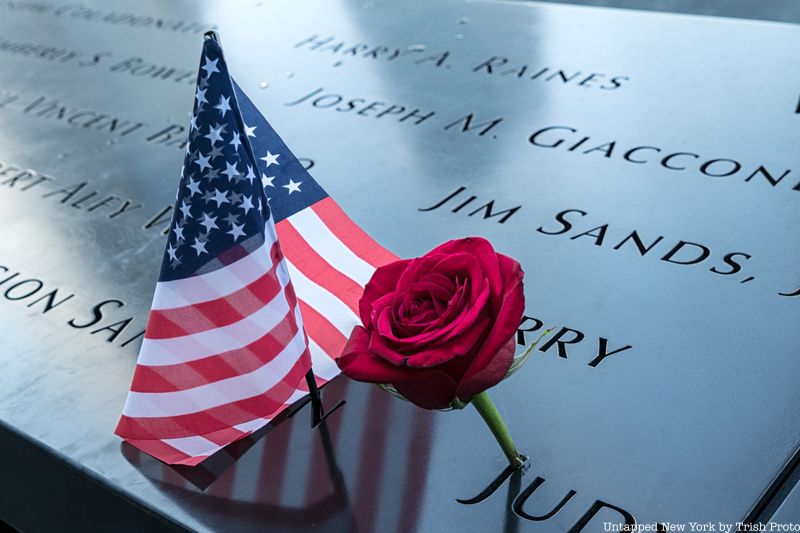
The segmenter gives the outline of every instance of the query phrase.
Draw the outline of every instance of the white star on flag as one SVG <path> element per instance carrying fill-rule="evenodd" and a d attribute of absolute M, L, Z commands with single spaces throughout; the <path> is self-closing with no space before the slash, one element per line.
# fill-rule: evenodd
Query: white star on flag
<path fill-rule="evenodd" d="M 213 217 L 206 213 L 203 213 L 204 218 L 200 222 L 206 229 L 206 233 L 210 232 L 211 229 L 218 229 L 218 226 L 216 224 L 217 217 Z"/>
<path fill-rule="evenodd" d="M 259 158 L 264 161 L 265 161 L 267 167 L 268 167 L 273 164 L 280 165 L 280 163 L 278 163 L 277 158 L 281 155 L 279 154 L 273 154 L 269 151 L 267 151 L 267 155 L 265 157 Z"/>
<path fill-rule="evenodd" d="M 173 247 L 171 243 L 169 243 L 167 248 L 167 252 L 171 260 L 177 260 L 177 258 L 176 253 L 177 249 Z"/>
<path fill-rule="evenodd" d="M 209 125 L 209 133 L 204 136 L 211 141 L 212 145 L 219 141 L 223 140 L 221 134 L 222 126 L 215 128 Z"/>
<path fill-rule="evenodd" d="M 205 63 L 200 68 L 206 72 L 206 78 L 210 78 L 213 73 L 218 73 L 219 71 L 217 67 L 218 59 L 211 61 L 206 56 Z"/>
<path fill-rule="evenodd" d="M 191 247 L 195 249 L 198 256 L 199 256 L 203 253 L 208 253 L 205 247 L 206 246 L 206 242 L 204 241 L 200 241 L 199 238 L 195 238 L 195 240 L 194 244 L 190 245 Z"/>
<path fill-rule="evenodd" d="M 182 204 L 179 209 L 185 218 L 189 218 L 190 216 L 190 211 L 191 205 L 185 201 L 183 201 Z"/>
<path fill-rule="evenodd" d="M 253 180 L 257 177 L 256 176 L 253 172 L 253 168 L 252 167 L 248 165 L 247 168 L 247 174 L 245 175 L 245 179 L 247 179 L 252 185 Z"/>
<path fill-rule="evenodd" d="M 191 178 L 189 178 L 187 185 L 187 187 L 190 191 L 192 197 L 196 194 L 199 194 L 200 191 L 199 186 L 199 182 Z"/>
<path fill-rule="evenodd" d="M 226 193 L 217 189 L 211 199 L 211 201 L 217 202 L 217 208 L 224 203 L 228 203 L 229 201 Z"/>
<path fill-rule="evenodd" d="M 244 236 L 245 232 L 241 229 L 244 227 L 244 224 L 238 225 L 232 222 L 231 226 L 231 230 L 225 233 L 232 235 L 234 241 L 238 241 L 239 237 Z"/>
<path fill-rule="evenodd" d="M 196 90 L 196 94 L 195 97 L 197 101 L 198 105 L 204 103 L 208 103 L 208 102 L 205 97 L 206 90 L 204 89 L 200 89 L 199 86 Z"/>
<path fill-rule="evenodd" d="M 231 110 L 230 103 L 230 97 L 226 97 L 220 96 L 219 103 L 214 107 L 219 110 L 222 117 L 224 118 L 226 113 Z"/>
<path fill-rule="evenodd" d="M 283 185 L 283 187 L 288 189 L 288 194 L 291 194 L 296 191 L 298 192 L 302 192 L 300 189 L 300 184 L 301 186 L 302 182 L 295 182 L 290 178 L 288 183 L 287 185 Z"/>
<path fill-rule="evenodd" d="M 240 137 L 239 133 L 237 132 L 233 132 L 232 137 L 232 138 L 229 144 L 233 145 L 238 151 L 239 146 L 241 146 Z"/>
<path fill-rule="evenodd" d="M 246 215 L 250 209 L 254 208 L 254 206 L 250 197 L 248 196 L 243 196 L 242 202 L 241 203 L 239 207 L 243 209 Z"/>
<path fill-rule="evenodd" d="M 211 168 L 212 166 L 209 162 L 209 157 L 200 153 L 197 159 L 195 162 L 200 168 L 201 173 L 204 169 L 208 168 Z"/>
<path fill-rule="evenodd" d="M 237 168 L 235 163 L 226 162 L 226 170 L 222 172 L 226 177 L 230 180 L 239 175 L 239 172 Z"/>

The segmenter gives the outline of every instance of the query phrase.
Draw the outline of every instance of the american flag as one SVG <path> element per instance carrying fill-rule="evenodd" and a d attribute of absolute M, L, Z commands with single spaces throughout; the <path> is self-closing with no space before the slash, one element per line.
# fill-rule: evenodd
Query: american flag
<path fill-rule="evenodd" d="M 365 285 L 377 267 L 397 259 L 358 227 L 313 179 L 230 76 L 218 40 L 212 35 L 205 38 L 185 159 L 160 274 L 131 387 L 116 433 L 135 447 L 167 463 L 195 465 L 227 445 L 256 431 L 309 392 L 303 379 L 311 364 L 318 386 L 339 374 L 335 361 L 358 319 L 357 306 Z"/>

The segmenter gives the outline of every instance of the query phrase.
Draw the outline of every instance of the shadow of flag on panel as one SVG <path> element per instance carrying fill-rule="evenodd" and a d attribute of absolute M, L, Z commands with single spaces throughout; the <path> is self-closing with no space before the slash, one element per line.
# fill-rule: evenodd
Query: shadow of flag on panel
<path fill-rule="evenodd" d="M 246 530 L 252 526 L 273 531 L 316 528 L 322 531 L 377 531 L 389 529 L 412 532 L 417 530 L 421 503 L 425 497 L 437 414 L 395 400 L 377 387 L 352 386 L 348 380 L 335 380 L 326 389 L 332 399 L 346 398 L 350 407 L 320 425 L 319 431 L 308 431 L 305 420 L 283 414 L 273 423 L 234 443 L 195 467 L 164 464 L 126 443 L 122 443 L 123 456 L 166 497 L 192 515 L 193 519 L 215 530 L 237 516 L 239 529 Z"/>

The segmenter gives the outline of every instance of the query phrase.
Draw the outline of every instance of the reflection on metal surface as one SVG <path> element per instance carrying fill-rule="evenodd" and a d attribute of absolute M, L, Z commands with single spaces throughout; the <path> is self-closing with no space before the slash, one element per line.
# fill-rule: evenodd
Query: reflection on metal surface
<path fill-rule="evenodd" d="M 200 500 L 199 505 L 229 515 L 226 520 L 257 523 L 265 527 L 321 527 L 335 531 L 372 530 L 376 528 L 375 500 L 384 491 L 396 484 L 403 485 L 403 497 L 383 519 L 385 523 L 402 525 L 408 531 L 415 530 L 420 493 L 416 485 L 425 482 L 430 450 L 432 413 L 419 410 L 413 411 L 411 424 L 403 428 L 391 427 L 387 422 L 391 405 L 388 395 L 372 387 L 364 428 L 358 428 L 356 420 L 343 422 L 353 425 L 356 430 L 344 435 L 341 422 L 336 419 L 347 411 L 338 412 L 336 417 L 325 420 L 313 432 L 301 419 L 312 406 L 308 402 L 255 433 L 230 445 L 198 466 L 167 465 L 126 444 L 121 444 L 123 456 L 139 471 L 178 502 L 185 499 Z M 347 389 L 348 381 L 337 380 L 325 387 L 326 393 L 339 398 Z M 388 457 L 383 453 L 390 439 L 397 439 L 406 452 Z M 372 504 L 352 507 L 348 493 L 358 494 L 360 501 L 371 500 Z M 340 449 L 353 448 L 355 455 Z M 377 466 L 383 461 L 390 461 L 391 465 Z"/>
<path fill-rule="evenodd" d="M 141 471 L 146 474 L 152 479 L 164 481 L 161 474 L 165 471 L 171 471 L 179 475 L 199 490 L 204 491 L 230 468 L 253 446 L 282 423 L 293 417 L 299 411 L 306 407 L 313 411 L 310 397 L 306 397 L 282 413 L 269 424 L 244 438 L 230 444 L 195 467 L 177 464 L 173 465 L 164 463 L 141 451 L 124 441 L 120 443 L 122 454 Z M 323 437 L 323 445 L 330 447 L 330 437 L 326 425 Z"/>
<path fill-rule="evenodd" d="M 337 531 L 356 530 L 356 522 L 349 504 L 344 478 L 337 465 L 331 437 L 327 424 L 323 420 L 317 433 L 327 468 L 307 472 L 309 486 L 315 486 L 315 494 L 306 494 L 307 498 L 299 505 L 282 505 L 282 494 L 273 490 L 276 485 L 275 466 L 259 469 L 246 476 L 242 472 L 247 466 L 247 461 L 237 464 L 246 448 L 250 448 L 258 439 L 246 438 L 243 444 L 235 443 L 197 467 L 163 464 L 128 445 L 125 446 L 125 454 L 134 465 L 157 484 L 178 488 L 181 493 L 187 493 L 182 497 L 193 497 L 194 487 L 205 489 L 202 496 L 205 505 L 214 508 L 225 508 L 227 513 L 234 512 L 237 520 L 259 522 L 265 527 L 282 527 L 291 526 L 299 528 L 318 526 Z M 273 443 L 281 444 L 281 438 L 266 438 L 262 445 L 274 452 Z M 216 473 L 220 467 L 225 468 L 221 476 Z M 269 452 L 262 452 L 262 457 L 269 458 Z M 319 451 L 315 447 L 311 454 L 317 455 Z M 223 476 L 232 467 L 229 475 Z"/>

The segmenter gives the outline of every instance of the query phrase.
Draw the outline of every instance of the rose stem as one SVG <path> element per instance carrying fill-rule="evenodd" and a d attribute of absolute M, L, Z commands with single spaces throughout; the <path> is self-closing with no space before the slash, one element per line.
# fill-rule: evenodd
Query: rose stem
<path fill-rule="evenodd" d="M 486 391 L 484 391 L 474 396 L 471 401 L 481 416 L 488 426 L 503 451 L 511 466 L 516 469 L 521 468 L 525 462 L 518 452 L 509 431 L 497 409 Z"/>

